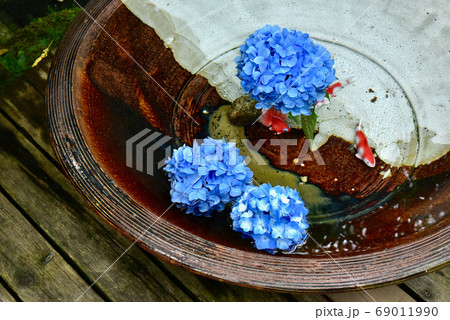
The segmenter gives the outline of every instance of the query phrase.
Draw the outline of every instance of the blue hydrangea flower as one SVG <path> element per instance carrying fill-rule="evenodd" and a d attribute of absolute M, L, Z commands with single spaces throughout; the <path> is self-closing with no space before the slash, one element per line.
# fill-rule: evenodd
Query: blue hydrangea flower
<path fill-rule="evenodd" d="M 263 184 L 258 187 L 254 186 L 247 187 L 245 192 L 233 207 L 231 214 L 234 230 L 242 232 L 244 237 L 249 237 L 253 238 L 257 249 L 265 250 L 271 253 L 275 253 L 277 249 L 285 251 L 293 251 L 298 245 L 303 244 L 307 236 L 306 231 L 309 226 L 306 216 L 309 211 L 305 206 L 297 191 L 287 187 L 277 186 L 273 187 L 269 184 Z"/>
<path fill-rule="evenodd" d="M 258 101 L 256 108 L 268 109 L 272 106 L 284 113 L 290 113 L 294 116 L 312 114 L 310 109 L 318 101 L 324 100 L 325 90 L 332 82 L 336 80 L 335 71 L 332 67 L 334 62 L 329 53 L 324 47 L 318 44 L 314 44 L 308 34 L 289 29 L 282 29 L 278 26 L 267 25 L 251 35 L 240 48 L 240 55 L 234 60 L 237 64 L 238 76 L 241 80 L 241 85 L 244 93 L 249 93 L 252 98 Z"/>
<path fill-rule="evenodd" d="M 183 146 L 173 151 L 172 157 L 167 160 L 164 169 L 168 174 L 171 185 L 171 190 L 170 192 L 172 200 L 178 207 L 187 209 L 187 213 L 191 213 L 195 215 L 200 215 L 209 216 L 212 211 L 222 211 L 227 203 L 242 195 L 246 186 L 251 184 L 253 173 L 246 165 L 244 156 L 239 155 L 239 150 L 234 143 L 228 143 L 224 140 L 215 140 L 207 137 L 200 146 L 195 140 L 193 147 Z"/>

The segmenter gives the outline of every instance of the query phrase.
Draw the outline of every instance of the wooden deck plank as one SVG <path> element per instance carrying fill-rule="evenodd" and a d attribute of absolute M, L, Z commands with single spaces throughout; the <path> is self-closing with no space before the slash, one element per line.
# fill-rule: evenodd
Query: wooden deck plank
<path fill-rule="evenodd" d="M 34 139 L 48 154 L 53 155 L 53 150 L 51 146 L 48 130 L 45 110 L 45 104 L 43 95 L 38 93 L 28 82 L 21 80 L 15 82 L 3 92 L 0 98 L 0 108 L 10 117 Z"/>
<path fill-rule="evenodd" d="M 364 291 L 349 292 L 339 293 L 331 293 L 326 295 L 332 300 L 338 302 L 373 302 L 374 300 L 377 302 L 415 302 L 415 300 L 400 288 L 396 285 L 389 285 L 391 286 L 377 288 Z"/>
<path fill-rule="evenodd" d="M 410 280 L 406 281 L 403 285 L 407 286 L 409 290 L 410 290 L 426 301 L 433 302 L 450 302 L 450 265 L 444 268 L 423 276 Z"/>
<path fill-rule="evenodd" d="M 24 74 L 24 78 L 40 93 L 44 96 L 47 83 L 48 73 L 50 69 L 53 56 L 55 50 L 49 52 L 48 56 L 41 61 L 38 65 L 31 69 L 27 70 Z"/>
<path fill-rule="evenodd" d="M 15 302 L 16 300 L 1 283 L 0 285 L 0 302 Z"/>
<path fill-rule="evenodd" d="M 0 275 L 23 301 L 73 301 L 85 291 L 87 284 L 77 273 L 48 243 L 4 196 L 0 193 L 0 223 L 2 227 L 0 234 L 0 241 L 2 248 L 0 255 Z M 81 300 L 86 301 L 103 301 L 100 297 L 90 289 Z"/>
<path fill-rule="evenodd" d="M 161 262 L 170 273 L 180 281 L 201 301 L 275 301 L 313 301 L 317 302 L 328 301 L 325 297 L 319 294 L 298 294 L 294 295 L 279 293 L 248 288 L 233 285 L 199 276 L 189 271 L 162 261 Z"/>
<path fill-rule="evenodd" d="M 79 266 L 89 279 L 93 280 L 103 273 L 123 252 L 129 246 L 130 242 L 121 236 L 100 219 L 85 202 L 63 174 L 0 114 L 0 145 L 2 146 L 0 154 L 0 184 L 6 191 L 30 217 L 60 248 L 75 265 Z M 109 299 L 117 301 L 155 301 L 190 300 L 188 296 L 178 287 L 136 247 L 132 247 L 126 255 L 115 264 L 111 272 L 100 280 L 96 285 Z"/>

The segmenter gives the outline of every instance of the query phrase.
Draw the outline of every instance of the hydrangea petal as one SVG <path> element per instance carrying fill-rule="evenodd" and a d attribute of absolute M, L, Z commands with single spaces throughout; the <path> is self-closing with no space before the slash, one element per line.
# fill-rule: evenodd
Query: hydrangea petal
<path fill-rule="evenodd" d="M 242 233 L 245 238 L 253 238 L 256 248 L 274 253 L 278 250 L 292 251 L 306 240 L 307 232 L 309 225 L 306 218 L 308 211 L 297 191 L 286 187 L 279 186 L 273 187 L 269 184 L 263 184 L 258 187 L 254 186 L 249 186 L 233 207 L 230 215 L 233 222 L 233 229 Z"/>
<path fill-rule="evenodd" d="M 167 160 L 164 169 L 167 173 L 171 184 L 171 199 L 181 208 L 186 209 L 186 213 L 208 216 L 214 211 L 221 211 L 225 208 L 225 204 L 233 200 L 237 200 L 247 186 L 250 186 L 252 181 L 252 173 L 245 164 L 245 158 L 239 154 L 239 150 L 234 143 L 228 143 L 223 139 L 218 141 L 207 137 L 200 146 L 195 140 L 193 147 L 183 146 L 173 151 L 172 157 Z"/>
<path fill-rule="evenodd" d="M 238 75 L 241 81 L 243 93 L 250 93 L 251 97 L 259 102 L 255 107 L 267 109 L 272 106 L 284 113 L 292 113 L 293 115 L 310 114 L 310 108 L 319 100 L 323 99 L 324 91 L 332 82 L 336 80 L 333 60 L 328 52 L 323 46 L 314 43 L 308 34 L 290 29 L 282 29 L 278 26 L 272 26 L 268 25 L 254 32 L 240 48 L 240 56 L 235 59 L 237 65 Z M 275 76 L 266 75 L 265 72 L 269 72 Z M 303 99 L 298 99 L 299 95 Z"/>

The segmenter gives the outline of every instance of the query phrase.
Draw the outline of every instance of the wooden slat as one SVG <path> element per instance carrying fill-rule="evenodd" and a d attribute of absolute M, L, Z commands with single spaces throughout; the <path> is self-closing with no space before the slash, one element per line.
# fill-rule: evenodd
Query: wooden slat
<path fill-rule="evenodd" d="M 165 262 L 161 262 L 168 271 L 184 285 L 201 301 L 314 301 L 319 302 L 324 301 L 328 301 L 325 297 L 319 294 L 298 294 L 294 295 L 278 293 L 241 287 L 210 279 L 196 275 L 188 271 Z"/>
<path fill-rule="evenodd" d="M 13 117 L 15 122 L 21 127 L 25 129 L 30 136 L 48 153 L 53 155 L 53 150 L 51 146 L 50 139 L 46 123 L 46 114 L 44 108 L 45 104 L 43 95 L 38 93 L 28 82 L 21 80 L 15 82 L 3 92 L 0 98 L 0 108 L 4 110 L 9 116 Z"/>
<path fill-rule="evenodd" d="M 2 227 L 0 234 L 0 241 L 2 248 L 0 255 L 0 275 L 23 301 L 73 301 L 85 291 L 87 284 L 77 273 L 48 243 L 4 196 L 0 193 L 0 223 Z M 103 301 L 94 291 L 90 290 L 80 300 L 85 301 Z"/>
<path fill-rule="evenodd" d="M 436 302 L 446 302 L 450 301 L 450 265 L 444 268 L 431 273 L 424 276 L 413 279 L 405 282 L 403 285 L 420 297 L 425 301 Z"/>
<path fill-rule="evenodd" d="M 6 191 L 41 229 L 54 241 L 73 263 L 80 267 L 87 277 L 94 280 L 103 273 L 123 252 L 129 246 L 130 242 L 119 235 L 110 228 L 106 228 L 105 223 L 98 218 L 87 205 L 68 180 L 59 170 L 0 114 L 0 144 L 1 148 L 0 157 L 0 184 Z M 138 248 L 134 247 L 113 266 L 114 272 L 107 273 L 96 285 L 108 299 L 115 300 L 137 301 L 160 300 L 166 301 L 179 300 L 183 301 L 190 300 L 188 296 L 168 279 L 160 269 L 150 262 Z"/>
<path fill-rule="evenodd" d="M 44 94 L 46 87 L 47 82 L 48 74 L 53 56 L 55 50 L 51 50 L 47 57 L 42 60 L 38 65 L 33 68 L 28 70 L 24 73 L 24 77 L 39 93 Z"/>
<path fill-rule="evenodd" d="M 8 291 L 4 286 L 0 284 L 0 302 L 15 302 L 16 300 Z"/>
<path fill-rule="evenodd" d="M 364 291 L 351 292 L 337 293 L 331 293 L 326 295 L 332 300 L 338 302 L 373 302 L 374 300 L 378 302 L 414 302 L 415 300 L 396 285 L 392 285 L 385 287 L 377 288 Z"/>

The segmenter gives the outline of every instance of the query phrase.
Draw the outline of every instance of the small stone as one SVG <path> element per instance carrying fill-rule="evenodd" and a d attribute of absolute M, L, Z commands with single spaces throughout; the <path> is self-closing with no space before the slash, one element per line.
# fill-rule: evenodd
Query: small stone
<path fill-rule="evenodd" d="M 255 108 L 257 101 L 247 96 L 241 96 L 234 101 L 228 113 L 228 117 L 231 123 L 238 126 L 251 125 L 259 118 L 261 114 L 261 110 Z"/>

